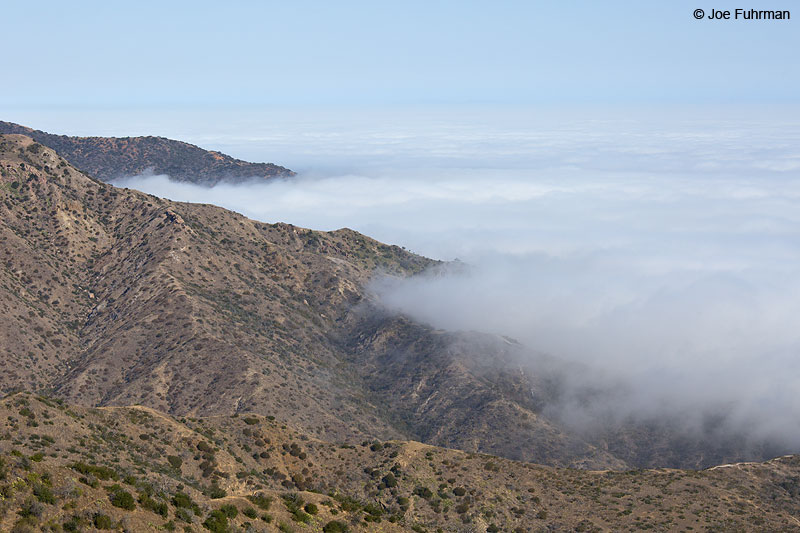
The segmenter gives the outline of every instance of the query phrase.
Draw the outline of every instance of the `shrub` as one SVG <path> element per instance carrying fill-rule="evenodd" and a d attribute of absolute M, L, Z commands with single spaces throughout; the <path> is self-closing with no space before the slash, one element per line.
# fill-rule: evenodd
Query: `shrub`
<path fill-rule="evenodd" d="M 258 423 L 259 422 L 258 418 L 252 417 L 248 417 L 243 419 L 244 422 L 249 425 L 254 425 Z"/>
<path fill-rule="evenodd" d="M 172 502 L 175 507 L 182 508 L 190 508 L 194 505 L 191 497 L 186 494 L 181 492 L 177 492 L 172 498 Z"/>
<path fill-rule="evenodd" d="M 217 510 L 213 510 L 203 523 L 203 527 L 214 533 L 226 533 L 228 529 L 228 519 L 224 512 Z"/>
<path fill-rule="evenodd" d="M 224 513 L 227 517 L 231 519 L 235 519 L 238 514 L 238 510 L 237 507 L 231 504 L 227 504 L 222 506 L 221 506 L 219 510 Z"/>
<path fill-rule="evenodd" d="M 227 494 L 227 492 L 216 484 L 215 484 L 208 488 L 208 497 L 212 499 L 217 499 L 224 498 Z"/>
<path fill-rule="evenodd" d="M 465 495 L 466 493 L 466 489 L 463 487 L 455 487 L 457 488 L 453 489 L 453 492 L 455 495 L 460 497 Z"/>
<path fill-rule="evenodd" d="M 109 497 L 112 505 L 126 510 L 134 510 L 136 506 L 133 496 L 128 492 L 120 488 L 119 489 L 112 491 Z"/>
<path fill-rule="evenodd" d="M 68 521 L 64 522 L 62 526 L 65 531 L 72 532 L 79 532 L 84 524 L 84 521 L 78 515 L 73 515 Z"/>
<path fill-rule="evenodd" d="M 41 484 L 36 484 L 33 488 L 33 493 L 36 497 L 39 502 L 49 504 L 55 504 L 56 500 L 50 488 L 45 485 Z"/>
<path fill-rule="evenodd" d="M 183 508 L 178 508 L 175 512 L 175 517 L 178 519 L 191 524 L 193 520 L 192 515 L 187 509 Z"/>
<path fill-rule="evenodd" d="M 171 467 L 175 469 L 180 469 L 182 465 L 182 458 L 178 456 L 173 455 L 169 455 L 168 454 L 167 459 Z"/>
<path fill-rule="evenodd" d="M 348 531 L 348 527 L 345 523 L 340 521 L 332 520 L 326 524 L 323 528 L 323 533 L 344 533 Z"/>
<path fill-rule="evenodd" d="M 141 506 L 146 509 L 150 510 L 157 514 L 161 515 L 162 517 L 167 518 L 168 514 L 168 505 L 164 502 L 159 502 L 155 500 L 145 493 L 140 495 L 138 500 Z"/>
<path fill-rule="evenodd" d="M 95 528 L 100 529 L 113 529 L 114 527 L 112 520 L 108 515 L 102 513 L 98 513 L 94 515 L 93 522 Z"/>
<path fill-rule="evenodd" d="M 242 511 L 245 516 L 251 519 L 253 519 L 257 518 L 258 514 L 256 510 L 255 509 L 251 507 L 247 507 Z"/>
<path fill-rule="evenodd" d="M 419 496 L 425 499 L 430 499 L 433 495 L 432 491 L 427 487 L 425 487 L 419 486 L 414 489 L 414 494 Z"/>
<path fill-rule="evenodd" d="M 305 512 L 306 512 L 311 515 L 315 515 L 319 512 L 318 508 L 315 504 L 311 503 L 307 503 L 304 508 Z"/>
<path fill-rule="evenodd" d="M 27 518 L 31 517 L 40 518 L 44 511 L 44 506 L 36 500 L 30 499 L 22 504 L 20 508 L 17 512 L 22 518 Z"/>
<path fill-rule="evenodd" d="M 84 475 L 92 475 L 104 481 L 111 479 L 117 480 L 118 476 L 114 470 L 110 468 L 102 466 L 90 465 L 80 462 L 76 462 L 69 466 L 73 469 Z"/>
<path fill-rule="evenodd" d="M 260 494 L 255 494 L 247 497 L 249 501 L 261 509 L 266 511 L 269 510 L 271 504 L 273 500 L 271 497 Z"/>

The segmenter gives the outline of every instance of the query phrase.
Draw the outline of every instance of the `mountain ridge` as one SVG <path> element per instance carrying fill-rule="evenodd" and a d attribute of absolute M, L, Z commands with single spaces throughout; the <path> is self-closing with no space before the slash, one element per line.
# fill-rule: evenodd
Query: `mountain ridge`
<path fill-rule="evenodd" d="M 206 150 L 191 144 L 162 137 L 149 136 L 139 137 L 81 137 L 52 134 L 10 122 L 0 121 L 0 134 L 21 134 L 53 149 L 77 168 L 103 181 L 143 174 L 167 175 L 174 181 L 193 183 L 210 187 L 221 182 L 238 183 L 251 180 L 267 180 L 295 176 L 293 171 L 271 163 L 253 163 L 240 160 L 219 152 Z"/>

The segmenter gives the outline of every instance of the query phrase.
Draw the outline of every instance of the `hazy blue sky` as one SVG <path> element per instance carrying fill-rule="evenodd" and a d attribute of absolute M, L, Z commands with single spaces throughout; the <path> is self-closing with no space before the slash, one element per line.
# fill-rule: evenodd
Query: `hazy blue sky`
<path fill-rule="evenodd" d="M 800 97 L 800 74 L 796 55 L 800 45 L 798 21 L 697 21 L 691 13 L 697 8 L 734 9 L 742 5 L 728 2 L 689 1 L 415 2 L 298 1 L 288 2 L 192 2 L 74 2 L 52 1 L 4 3 L 1 37 L 5 83 L 0 84 L 0 110 L 54 107 L 121 107 L 339 105 L 442 104 L 541 104 L 797 102 Z M 800 20 L 800 8 L 795 2 L 779 1 L 744 7 L 797 10 L 793 15 Z"/>

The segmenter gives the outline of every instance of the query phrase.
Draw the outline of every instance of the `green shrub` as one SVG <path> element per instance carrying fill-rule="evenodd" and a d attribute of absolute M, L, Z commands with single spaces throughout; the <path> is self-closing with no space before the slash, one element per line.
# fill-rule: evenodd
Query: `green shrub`
<path fill-rule="evenodd" d="M 100 529 L 113 529 L 114 527 L 112 520 L 108 515 L 102 513 L 98 513 L 94 515 L 93 522 L 95 528 Z"/>
<path fill-rule="evenodd" d="M 189 508 L 193 507 L 194 503 L 190 496 L 182 492 L 178 492 L 173 495 L 172 500 L 173 506 L 180 508 Z"/>
<path fill-rule="evenodd" d="M 76 462 L 69 466 L 73 469 L 84 475 L 92 475 L 102 480 L 106 481 L 112 479 L 117 480 L 118 476 L 114 470 L 110 468 L 102 466 L 90 465 L 80 462 Z"/>
<path fill-rule="evenodd" d="M 433 495 L 432 491 L 427 487 L 426 487 L 419 486 L 414 489 L 414 494 L 419 496 L 425 499 L 430 499 Z"/>
<path fill-rule="evenodd" d="M 177 508 L 175 511 L 175 517 L 178 519 L 191 524 L 193 520 L 192 515 L 186 508 Z"/>
<path fill-rule="evenodd" d="M 307 503 L 304 508 L 305 512 L 306 512 L 311 515 L 317 515 L 319 511 L 317 505 L 316 505 L 312 503 Z"/>
<path fill-rule="evenodd" d="M 116 490 L 113 490 L 109 496 L 110 501 L 113 506 L 128 510 L 134 510 L 136 506 L 133 496 L 128 492 L 120 488 Z"/>
<path fill-rule="evenodd" d="M 73 515 L 70 519 L 62 524 L 63 530 L 70 532 L 77 532 L 81 530 L 84 524 L 84 520 L 83 520 L 77 515 Z"/>
<path fill-rule="evenodd" d="M 33 488 L 33 493 L 36 497 L 39 502 L 52 505 L 56 503 L 56 499 L 52 492 L 50 488 L 45 485 L 41 484 L 36 484 Z"/>
<path fill-rule="evenodd" d="M 217 499 L 224 498 L 227 494 L 227 492 L 216 484 L 209 486 L 207 496 L 212 499 Z"/>
<path fill-rule="evenodd" d="M 81 476 L 79 479 L 80 482 L 85 484 L 93 488 L 97 488 L 99 485 L 99 481 L 93 476 L 85 477 L 87 476 Z"/>
<path fill-rule="evenodd" d="M 33 517 L 37 518 L 41 517 L 44 512 L 44 506 L 37 501 L 32 499 L 27 499 L 21 506 L 17 513 L 19 515 L 23 518 L 29 518 Z"/>
<path fill-rule="evenodd" d="M 248 417 L 243 419 L 244 422 L 249 425 L 254 425 L 258 423 L 259 421 L 259 419 L 254 417 Z"/>
<path fill-rule="evenodd" d="M 257 518 L 258 514 L 256 510 L 255 509 L 251 507 L 246 507 L 242 512 L 245 516 L 251 519 L 253 519 Z"/>
<path fill-rule="evenodd" d="M 178 456 L 173 455 L 169 455 L 168 454 L 167 459 L 171 467 L 177 470 L 181 469 L 182 463 L 182 458 Z"/>
<path fill-rule="evenodd" d="M 344 533 L 348 531 L 348 527 L 346 523 L 340 521 L 332 520 L 326 524 L 323 528 L 323 533 Z"/>
<path fill-rule="evenodd" d="M 227 533 L 228 527 L 228 519 L 224 512 L 217 510 L 213 510 L 203 523 L 203 527 L 204 527 L 213 533 Z"/>
<path fill-rule="evenodd" d="M 231 519 L 235 519 L 238 514 L 238 510 L 237 507 L 231 504 L 227 504 L 222 506 L 221 506 L 219 510 L 224 513 L 227 517 Z"/>
<path fill-rule="evenodd" d="M 267 496 L 260 494 L 255 494 L 246 497 L 252 503 L 261 509 L 266 511 L 269 510 L 271 504 L 273 500 L 272 497 Z"/>
<path fill-rule="evenodd" d="M 36 462 L 40 462 L 43 460 L 44 456 L 45 455 L 41 452 L 36 452 L 29 458 L 33 461 Z"/>
<path fill-rule="evenodd" d="M 139 496 L 138 502 L 142 507 L 162 516 L 163 518 L 167 518 L 168 514 L 168 505 L 164 502 L 159 502 L 155 500 L 145 493 L 144 493 Z"/>
<path fill-rule="evenodd" d="M 465 495 L 466 493 L 466 489 L 463 487 L 455 487 L 457 488 L 453 489 L 453 492 L 455 495 L 460 497 Z"/>

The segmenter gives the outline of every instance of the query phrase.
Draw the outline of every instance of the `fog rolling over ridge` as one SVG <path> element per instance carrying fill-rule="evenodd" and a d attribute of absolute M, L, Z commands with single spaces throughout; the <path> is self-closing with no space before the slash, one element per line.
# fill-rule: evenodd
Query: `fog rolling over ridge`
<path fill-rule="evenodd" d="M 318 229 L 349 227 L 432 258 L 459 259 L 466 265 L 445 275 L 375 280 L 373 287 L 387 307 L 443 329 L 484 331 L 516 338 L 532 351 L 564 362 L 559 374 L 560 401 L 547 409 L 575 427 L 596 431 L 609 422 L 668 420 L 684 431 L 721 437 L 742 432 L 756 445 L 765 438 L 786 451 L 800 449 L 800 258 L 800 137 L 797 120 L 713 119 L 613 119 L 542 123 L 461 121 L 455 126 L 445 121 L 402 122 L 394 129 L 322 129 L 316 136 L 255 134 L 250 142 L 244 130 L 235 139 L 220 137 L 213 142 L 238 155 L 257 151 L 260 142 L 287 147 L 293 160 L 276 162 L 301 170 L 299 177 L 262 184 L 220 185 L 210 188 L 174 183 L 164 176 L 135 176 L 116 183 L 171 199 L 219 204 L 265 222 L 281 221 Z"/>

